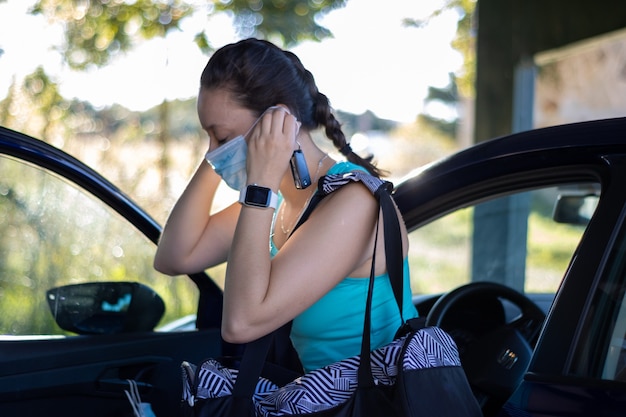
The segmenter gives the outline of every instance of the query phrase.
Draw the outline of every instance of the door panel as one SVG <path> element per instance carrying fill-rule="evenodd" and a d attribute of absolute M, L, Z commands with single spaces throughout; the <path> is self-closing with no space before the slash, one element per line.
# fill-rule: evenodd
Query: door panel
<path fill-rule="evenodd" d="M 142 401 L 151 403 L 156 416 L 175 416 L 180 412 L 181 384 L 180 363 L 184 360 L 196 363 L 207 357 L 219 356 L 221 352 L 221 341 L 219 329 L 193 332 L 136 334 L 130 335 L 73 337 L 65 339 L 11 342 L 3 342 L 3 354 L 0 358 L 0 416 L 103 416 L 132 416 L 132 408 L 123 391 L 129 389 L 128 378 L 137 381 Z"/>
<path fill-rule="evenodd" d="M 599 386 L 594 380 L 573 379 L 565 383 L 529 381 L 535 378 L 527 375 L 528 380 L 523 382 L 497 417 L 501 417 L 528 416 L 526 417 L 595 416 L 616 417 L 623 416 L 626 408 L 626 390 L 617 383 L 608 383 L 603 387 Z"/>
<path fill-rule="evenodd" d="M 133 416 L 132 408 L 123 390 L 129 390 L 128 378 L 137 381 L 143 401 L 150 402 L 157 416 L 177 415 L 180 408 L 181 378 L 180 363 L 184 360 L 196 362 L 210 356 L 219 356 L 222 350 L 219 325 L 212 324 L 208 330 L 180 332 L 149 332 L 139 331 L 102 335 L 77 335 L 59 326 L 57 311 L 50 308 L 48 290 L 67 285 L 118 281 L 144 284 L 163 300 L 165 312 L 158 326 L 166 326 L 196 313 L 200 298 L 205 309 L 209 305 L 212 315 L 219 314 L 222 294 L 210 291 L 201 296 L 197 285 L 187 276 L 171 277 L 156 272 L 153 267 L 155 245 L 124 216 L 131 211 L 119 206 L 115 211 L 101 199 L 60 175 L 14 157 L 0 155 L 0 416 Z M 124 303 L 107 306 L 122 314 L 126 311 Z M 219 317 L 203 317 L 204 322 L 219 323 Z M 120 206 L 131 203 L 116 200 Z"/>

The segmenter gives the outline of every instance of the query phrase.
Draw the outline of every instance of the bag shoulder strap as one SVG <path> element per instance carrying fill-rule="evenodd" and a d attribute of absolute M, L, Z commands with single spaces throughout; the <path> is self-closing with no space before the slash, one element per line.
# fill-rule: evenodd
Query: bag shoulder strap
<path fill-rule="evenodd" d="M 392 183 L 382 180 L 367 173 L 358 171 L 348 173 L 328 175 L 321 177 L 318 183 L 318 188 L 293 231 L 303 224 L 317 205 L 322 199 L 342 186 L 351 182 L 360 181 L 370 190 L 380 204 L 380 209 L 383 213 L 383 219 L 385 230 L 385 245 L 387 268 L 395 297 L 402 317 L 403 272 L 402 243 L 399 222 L 395 206 L 392 200 L 391 193 L 393 189 Z M 262 362 L 266 355 L 275 333 L 273 332 L 268 335 L 247 344 L 243 355 L 242 362 L 232 394 L 243 401 L 236 401 L 242 404 L 250 404 L 243 399 L 251 399 L 257 379 L 260 375 L 260 365 L 252 362 Z M 364 328 L 361 359 L 359 367 L 359 386 L 372 386 L 374 382 L 371 369 L 369 346 L 370 330 L 370 314 L 373 285 L 373 276 L 375 257 L 373 257 Z"/>
<path fill-rule="evenodd" d="M 351 182 L 362 182 L 370 191 L 374 196 L 381 187 L 391 192 L 393 188 L 392 183 L 373 176 L 362 171 L 351 171 L 343 174 L 331 174 L 320 177 L 317 190 L 314 194 L 298 222 L 291 232 L 292 233 L 306 221 L 319 202 L 325 197 L 345 185 Z"/>
<path fill-rule="evenodd" d="M 389 182 L 360 171 L 356 171 L 343 174 L 327 175 L 319 179 L 317 191 L 294 229 L 306 221 L 318 203 L 326 196 L 348 183 L 360 181 L 370 190 L 379 203 L 380 210 L 383 215 L 385 252 L 387 270 L 396 302 L 398 306 L 403 328 L 406 327 L 403 315 L 403 261 L 401 231 L 397 212 L 391 196 L 393 185 Z M 371 369 L 370 355 L 371 341 L 371 308 L 374 286 L 375 256 L 378 237 L 379 222 L 377 220 L 375 239 L 365 313 L 364 318 L 364 324 L 358 373 L 359 387 L 373 387 L 375 383 Z"/>
<path fill-rule="evenodd" d="M 306 221 L 315 208 L 323 198 L 351 182 L 360 182 L 365 185 L 378 201 L 382 212 L 385 235 L 385 248 L 387 268 L 395 298 L 402 318 L 403 308 L 403 261 L 401 231 L 396 209 L 391 196 L 393 189 L 393 184 L 389 182 L 362 171 L 352 171 L 342 174 L 334 174 L 323 176 L 318 180 L 318 188 L 295 227 L 293 228 L 292 233 Z"/>

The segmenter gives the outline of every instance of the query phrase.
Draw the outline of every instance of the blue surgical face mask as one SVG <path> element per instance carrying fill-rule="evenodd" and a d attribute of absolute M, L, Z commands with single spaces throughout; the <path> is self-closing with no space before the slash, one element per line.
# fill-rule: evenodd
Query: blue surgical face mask
<path fill-rule="evenodd" d="M 244 135 L 240 135 L 214 150 L 206 153 L 205 158 L 219 176 L 220 175 L 229 187 L 237 191 L 241 191 L 246 184 L 247 180 L 247 168 L 246 164 L 247 154 L 247 144 L 245 139 L 263 116 L 262 114 Z M 289 113 L 289 110 L 283 107 L 273 106 L 266 110 L 265 112 L 276 109 L 280 109 Z"/>
<path fill-rule="evenodd" d="M 213 168 L 217 174 L 221 176 L 228 186 L 233 189 L 239 191 L 246 185 L 247 177 L 246 163 L 247 155 L 247 144 L 245 139 L 245 135 L 239 135 L 213 151 L 206 152 L 205 159 Z"/>

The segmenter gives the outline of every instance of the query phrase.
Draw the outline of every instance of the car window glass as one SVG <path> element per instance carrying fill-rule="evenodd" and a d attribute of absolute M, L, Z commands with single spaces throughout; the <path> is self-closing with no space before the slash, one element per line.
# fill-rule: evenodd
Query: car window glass
<path fill-rule="evenodd" d="M 0 155 L 0 335 L 57 335 L 72 334 L 60 329 L 55 322 L 46 299 L 46 291 L 52 288 L 70 284 L 109 281 L 126 281 L 142 283 L 152 289 L 165 301 L 165 312 L 159 326 L 195 312 L 199 291 L 188 277 L 170 277 L 157 273 L 152 267 L 155 245 L 121 216 L 96 198 L 60 177 L 37 167 Z"/>
<path fill-rule="evenodd" d="M 413 294 L 428 294 L 445 292 L 472 281 L 492 281 L 502 283 L 527 293 L 555 293 L 585 229 L 586 224 L 597 203 L 597 187 L 589 184 L 556 186 L 510 194 L 456 210 L 411 232 L 409 255 Z M 581 201 L 576 201 L 575 218 L 555 220 L 554 213 L 563 205 L 558 203 L 561 198 L 572 195 L 581 196 Z"/>
<path fill-rule="evenodd" d="M 602 379 L 616 380 L 626 382 L 626 294 L 621 290 L 621 297 L 615 322 L 609 337 L 610 339 L 606 353 L 602 371 Z"/>
<path fill-rule="evenodd" d="M 626 228 L 622 227 L 612 251 L 607 262 L 608 267 L 599 284 L 594 291 L 590 309 L 593 313 L 587 315 L 586 322 L 583 326 L 581 341 L 577 349 L 571 373 L 585 376 L 626 382 L 626 291 L 625 287 L 626 277 Z"/>

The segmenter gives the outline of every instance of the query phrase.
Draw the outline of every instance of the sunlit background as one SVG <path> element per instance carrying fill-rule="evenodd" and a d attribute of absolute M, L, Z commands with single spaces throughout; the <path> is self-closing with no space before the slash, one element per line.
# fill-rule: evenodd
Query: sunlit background
<path fill-rule="evenodd" d="M 428 86 L 445 86 L 449 81 L 448 73 L 458 71 L 462 58 L 450 45 L 456 31 L 458 16 L 454 10 L 447 10 L 420 28 L 404 26 L 403 19 L 424 19 L 442 6 L 442 0 L 395 0 L 384 4 L 376 0 L 349 0 L 344 8 L 331 11 L 320 22 L 333 33 L 334 37 L 320 42 L 307 41 L 291 49 L 302 59 L 305 65 L 315 76 L 321 91 L 327 95 L 336 109 L 359 114 L 369 109 L 381 118 L 407 122 L 413 120 L 422 109 Z M 208 36 L 214 46 L 218 47 L 238 39 L 230 17 L 224 13 L 208 19 L 206 14 L 199 13 L 183 21 L 181 32 L 144 42 L 106 67 L 85 72 L 72 71 L 62 62 L 61 57 L 52 47 L 62 42 L 62 27 L 48 24 L 42 16 L 29 16 L 28 11 L 34 2 L 29 0 L 9 0 L 0 4 L 0 47 L 5 50 L 0 60 L 0 97 L 5 96 L 14 76 L 23 77 L 43 65 L 47 73 L 54 76 L 63 97 L 84 99 L 99 107 L 116 103 L 133 110 L 142 111 L 158 104 L 164 99 L 180 99 L 193 97 L 197 91 L 199 75 L 207 59 L 193 41 L 193 36 L 203 28 L 208 28 Z"/>
<path fill-rule="evenodd" d="M 0 6 L 0 124 L 40 138 L 71 153 L 105 175 L 162 222 L 202 157 L 207 146 L 206 137 L 200 130 L 194 109 L 200 74 L 210 54 L 201 52 L 193 37 L 204 29 L 212 47 L 217 48 L 240 39 L 231 14 L 206 11 L 210 1 L 196 0 L 196 13 L 180 21 L 181 30 L 170 32 L 167 36 L 138 41 L 128 52 L 116 54 L 110 63 L 101 67 L 92 64 L 84 71 L 72 70 L 58 49 L 64 42 L 64 25 L 29 13 L 36 0 L 5 0 Z M 413 169 L 460 148 L 454 130 L 460 116 L 454 93 L 449 101 L 428 98 L 433 89 L 457 88 L 450 74 L 462 72 L 463 56 L 452 45 L 463 12 L 446 0 L 396 0 L 386 4 L 373 0 L 347 0 L 345 7 L 332 10 L 316 21 L 333 35 L 320 41 L 303 41 L 290 48 L 313 74 L 321 92 L 328 96 L 354 149 L 360 153 L 373 153 L 380 167 L 388 171 L 393 181 L 401 178 Z M 417 123 L 424 113 L 434 120 L 435 128 Z M 231 202 L 234 197 L 225 189 L 218 208 Z M 45 91 L 41 80 L 54 88 Z M 80 3 L 76 3 L 74 13 L 80 13 Z"/>
<path fill-rule="evenodd" d="M 202 53 L 193 38 L 204 29 L 212 46 L 216 48 L 239 39 L 231 14 L 207 13 L 208 4 L 229 4 L 226 0 L 186 0 L 196 6 L 197 13 L 181 21 L 180 31 L 138 43 L 101 68 L 92 65 L 85 71 L 72 70 L 57 49 L 64 41 L 64 26 L 28 12 L 36 0 L 0 0 L 0 125 L 23 132 L 63 149 L 105 175 L 163 225 L 171 208 L 205 154 L 208 145 L 205 133 L 199 128 L 195 107 L 199 76 L 210 54 Z M 315 76 L 320 90 L 329 97 L 353 148 L 362 154 L 372 152 L 379 166 L 390 173 L 390 179 L 396 183 L 414 170 L 472 144 L 474 95 L 475 29 L 480 25 L 473 13 L 473 0 L 347 0 L 345 7 L 331 11 L 317 22 L 334 34 L 320 42 L 304 41 L 291 48 Z M 538 127 L 588 119 L 623 115 L 626 108 L 626 29 L 542 53 L 533 56 L 534 85 L 533 124 Z M 470 239 L 459 239 L 457 230 L 470 231 L 471 212 L 467 211 L 443 226 L 438 222 L 422 241 L 413 239 L 410 245 L 426 262 L 414 266 L 414 290 L 421 292 L 444 291 L 469 277 L 452 268 L 468 266 Z M 54 236 L 71 241 L 75 235 L 99 250 L 98 240 L 80 230 L 68 234 L 56 231 L 73 228 L 78 219 L 66 215 L 68 205 L 87 206 L 53 189 L 60 212 L 44 222 Z M 138 261 L 137 276 L 153 274 L 151 258 L 155 247 L 129 243 L 124 256 Z M 34 246 L 24 233 L 9 236 L 22 265 L 26 251 L 39 257 L 40 247 Z M 70 267 L 91 271 L 92 276 L 116 277 L 117 263 L 107 267 L 114 273 L 99 268 L 106 260 L 85 265 L 72 263 Z M 215 210 L 233 202 L 237 193 L 221 188 Z M 80 6 L 105 4 L 105 0 L 63 0 L 80 15 Z M 435 262 L 441 265 L 441 274 L 425 280 L 426 265 Z M 27 274 L 22 274 L 26 282 L 21 287 L 25 295 L 15 298 L 16 306 L 29 296 L 31 284 Z M 95 211 L 98 221 L 113 237 L 121 233 Z M 216 282 L 223 283 L 224 268 L 222 264 L 209 272 Z M 41 243 L 62 252 L 67 246 L 50 239 L 40 239 Z M 19 185 L 27 175 L 10 167 L 16 174 L 6 176 Z M 542 282 L 557 285 L 565 264 L 552 269 L 559 277 Z M 107 0 L 107 4 L 137 5 L 139 0 Z M 168 278 L 154 287 L 165 293 L 172 281 Z M 558 247 L 538 250 L 541 256 L 551 250 L 559 254 L 563 246 L 559 241 Z M 561 232 L 549 226 L 537 228 L 539 234 Z M 319 131 L 315 137 L 333 153 L 333 149 Z M 134 27 L 111 20 L 125 33 Z M 54 9 L 61 0 L 42 0 Z M 112 246 L 116 259 L 121 258 L 121 247 Z M 547 290 L 533 281 L 534 289 Z M 321 4 L 324 0 L 314 0 L 307 4 Z M 92 232 L 103 237 L 102 229 Z"/>

